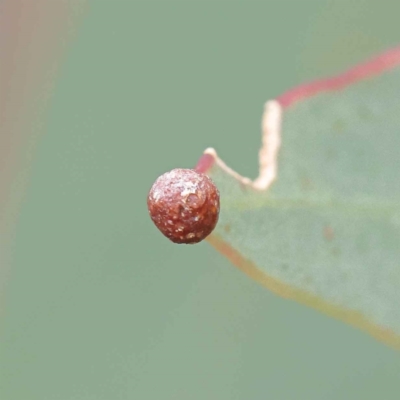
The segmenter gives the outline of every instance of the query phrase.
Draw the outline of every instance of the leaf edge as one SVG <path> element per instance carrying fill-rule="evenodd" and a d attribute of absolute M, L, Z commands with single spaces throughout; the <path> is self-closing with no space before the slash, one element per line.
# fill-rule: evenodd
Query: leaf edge
<path fill-rule="evenodd" d="M 360 312 L 343 308 L 332 304 L 320 298 L 305 291 L 290 286 L 270 276 L 260 269 L 251 261 L 244 257 L 215 233 L 205 239 L 209 244 L 222 254 L 234 265 L 248 276 L 275 294 L 283 298 L 295 301 L 336 319 L 346 323 L 349 325 L 366 332 L 379 341 L 400 351 L 400 336 L 395 333 L 390 329 L 386 329 L 372 323 Z"/>

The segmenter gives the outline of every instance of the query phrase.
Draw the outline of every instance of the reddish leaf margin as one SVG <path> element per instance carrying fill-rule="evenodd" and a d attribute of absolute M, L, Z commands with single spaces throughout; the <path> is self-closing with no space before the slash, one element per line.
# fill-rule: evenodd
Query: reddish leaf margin
<path fill-rule="evenodd" d="M 299 101 L 316 95 L 323 92 L 334 91 L 342 89 L 359 81 L 371 78 L 395 67 L 400 65 L 400 46 L 382 53 L 363 63 L 359 64 L 340 74 L 329 78 L 321 79 L 300 85 L 280 95 L 276 99 L 281 105 L 285 109 Z M 214 157 L 208 154 L 203 154 L 196 165 L 195 169 L 200 172 L 205 173 L 214 165 Z"/>

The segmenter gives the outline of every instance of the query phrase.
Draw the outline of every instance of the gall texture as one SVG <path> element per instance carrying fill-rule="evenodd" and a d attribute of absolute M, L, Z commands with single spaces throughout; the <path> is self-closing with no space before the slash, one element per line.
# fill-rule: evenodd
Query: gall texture
<path fill-rule="evenodd" d="M 150 216 L 154 223 L 160 231 L 174 243 L 184 243 L 188 244 L 200 242 L 210 234 L 217 224 L 220 204 L 219 199 L 219 192 L 215 185 L 209 177 L 190 169 L 175 169 L 164 174 L 157 179 L 153 185 L 148 195 L 147 203 Z"/>

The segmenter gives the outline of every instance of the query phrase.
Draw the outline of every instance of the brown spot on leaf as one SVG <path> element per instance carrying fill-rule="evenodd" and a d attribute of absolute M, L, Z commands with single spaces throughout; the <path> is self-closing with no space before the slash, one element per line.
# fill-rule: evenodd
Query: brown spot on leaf
<path fill-rule="evenodd" d="M 331 226 L 325 226 L 323 232 L 323 234 L 326 240 L 331 241 L 334 239 L 334 232 Z"/>

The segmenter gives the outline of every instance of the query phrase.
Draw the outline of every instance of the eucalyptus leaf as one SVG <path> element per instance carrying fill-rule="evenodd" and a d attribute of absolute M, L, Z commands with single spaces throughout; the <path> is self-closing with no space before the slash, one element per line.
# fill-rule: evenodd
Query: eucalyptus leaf
<path fill-rule="evenodd" d="M 215 153 L 209 151 L 200 159 L 197 169 L 208 173 L 217 185 L 221 194 L 221 209 L 219 225 L 207 240 L 249 275 L 280 295 L 299 301 L 366 330 L 379 339 L 398 347 L 400 346 L 400 64 L 400 49 L 394 49 L 337 77 L 304 85 L 285 94 L 276 100 L 283 107 L 282 128 L 278 133 L 280 142 L 276 152 L 276 176 L 266 190 L 255 190 L 249 179 L 243 179 L 227 167 Z"/>

